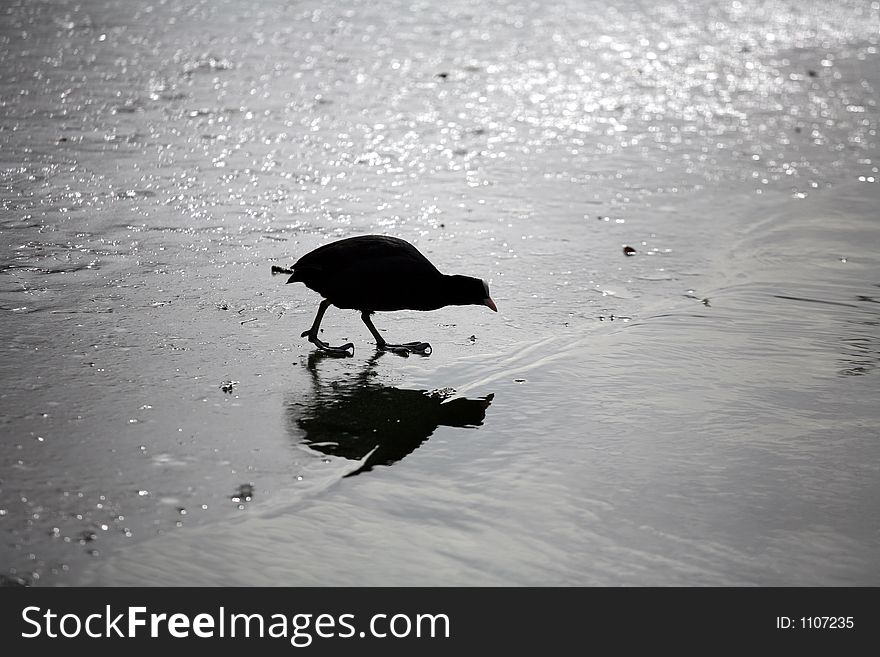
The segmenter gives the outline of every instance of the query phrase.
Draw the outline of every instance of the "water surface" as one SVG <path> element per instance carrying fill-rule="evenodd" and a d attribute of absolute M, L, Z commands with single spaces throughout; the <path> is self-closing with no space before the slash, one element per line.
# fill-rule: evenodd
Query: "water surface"
<path fill-rule="evenodd" d="M 159 3 L 137 7 L 115 0 L 11 5 L 0 16 L 0 314 L 0 454 L 0 567 L 7 582 L 46 585 L 384 585 L 880 585 L 880 410 L 878 110 L 880 4 L 863 2 L 482 3 L 363 2 Z M 489 279 L 499 315 L 475 306 L 378 315 L 375 324 L 391 340 L 427 340 L 435 349 L 429 358 L 377 354 L 356 312 L 329 310 L 323 339 L 355 342 L 353 359 L 321 358 L 299 334 L 311 323 L 319 298 L 268 273 L 331 239 L 365 233 L 389 233 L 412 241 L 444 271 Z"/>

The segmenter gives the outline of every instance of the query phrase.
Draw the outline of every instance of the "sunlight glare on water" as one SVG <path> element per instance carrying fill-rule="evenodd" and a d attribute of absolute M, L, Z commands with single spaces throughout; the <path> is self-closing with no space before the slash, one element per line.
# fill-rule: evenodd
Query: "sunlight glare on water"
<path fill-rule="evenodd" d="M 878 290 L 878 113 L 880 2 L 488 2 L 222 2 L 131 4 L 116 0 L 7 4 L 0 15 L 0 314 L 0 408 L 2 577 L 17 584 L 877 585 L 880 580 L 878 532 Z M 391 234 L 411 241 L 443 271 L 486 278 L 500 313 L 474 307 L 377 314 L 376 327 L 389 337 L 430 341 L 431 358 L 374 355 L 370 336 L 355 312 L 329 309 L 323 339 L 354 342 L 354 359 L 316 358 L 301 332 L 313 321 L 318 295 L 269 274 L 329 240 L 367 233 Z"/>

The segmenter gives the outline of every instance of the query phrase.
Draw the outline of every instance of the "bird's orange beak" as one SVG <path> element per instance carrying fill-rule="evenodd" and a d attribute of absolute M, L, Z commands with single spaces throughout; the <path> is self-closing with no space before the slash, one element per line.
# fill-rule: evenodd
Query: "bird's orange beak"
<path fill-rule="evenodd" d="M 489 297 L 487 297 L 487 298 L 483 300 L 484 305 L 488 306 L 493 311 L 497 312 L 497 308 L 493 300 Z"/>

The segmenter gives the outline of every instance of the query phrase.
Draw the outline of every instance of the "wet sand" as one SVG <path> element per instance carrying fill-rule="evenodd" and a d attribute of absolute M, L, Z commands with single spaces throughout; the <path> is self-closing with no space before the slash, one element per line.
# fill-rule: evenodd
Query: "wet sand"
<path fill-rule="evenodd" d="M 475 14 L 469 5 L 268 3 L 256 10 L 233 3 L 167 4 L 133 13 L 124 2 L 85 2 L 78 8 L 29 5 L 7 9 L 2 24 L 0 328 L 0 571 L 7 583 L 42 585 L 877 585 L 880 581 L 880 412 L 878 406 L 880 243 L 877 124 L 879 6 L 862 3 L 721 4 L 651 3 L 643 7 L 488 5 Z M 487 278 L 500 313 L 476 307 L 378 314 L 375 324 L 389 340 L 428 340 L 435 349 L 429 358 L 377 354 L 357 312 L 329 309 L 323 339 L 356 343 L 353 359 L 319 357 L 302 337 L 320 301 L 316 294 L 269 273 L 328 240 L 363 233 L 389 233 L 412 241 L 443 271 Z"/>

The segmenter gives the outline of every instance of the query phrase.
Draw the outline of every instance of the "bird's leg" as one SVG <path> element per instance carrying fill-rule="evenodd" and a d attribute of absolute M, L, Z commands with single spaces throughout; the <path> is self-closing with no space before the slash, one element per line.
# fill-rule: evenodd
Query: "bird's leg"
<path fill-rule="evenodd" d="M 318 332 L 323 316 L 327 309 L 331 304 L 330 300 L 324 299 L 321 303 L 313 323 L 310 329 L 302 333 L 300 337 L 307 337 L 310 342 L 316 345 L 319 350 L 325 353 L 336 355 L 353 355 L 355 346 L 351 343 L 347 343 L 338 347 L 331 346 L 318 338 Z"/>
<path fill-rule="evenodd" d="M 372 323 L 369 312 L 364 311 L 361 315 L 363 321 L 366 325 L 375 339 L 378 349 L 383 350 L 391 351 L 399 355 L 407 356 L 411 353 L 416 353 L 427 356 L 431 354 L 432 349 L 429 343 L 423 342 L 412 342 L 400 344 L 391 344 L 386 342 Z"/>

